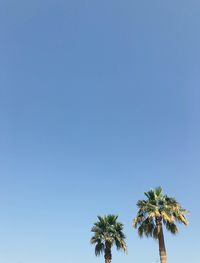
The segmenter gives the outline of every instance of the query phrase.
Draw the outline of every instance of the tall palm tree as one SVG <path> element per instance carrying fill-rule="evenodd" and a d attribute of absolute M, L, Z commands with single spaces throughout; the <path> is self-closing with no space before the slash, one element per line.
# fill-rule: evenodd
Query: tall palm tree
<path fill-rule="evenodd" d="M 188 222 L 185 216 L 187 212 L 186 210 L 182 208 L 180 204 L 174 198 L 164 195 L 163 191 L 161 187 L 158 187 L 153 190 L 144 193 L 147 199 L 143 200 L 139 200 L 137 203 L 138 211 L 136 218 L 133 221 L 133 226 L 138 229 L 138 233 L 140 237 L 145 236 L 154 238 L 158 240 L 159 245 L 160 263 L 167 263 L 167 258 L 163 230 L 163 224 L 167 230 L 173 234 L 175 234 L 178 232 L 177 223 L 182 223 L 187 226 Z"/>
<path fill-rule="evenodd" d="M 119 216 L 113 215 L 107 215 L 102 217 L 98 215 L 98 220 L 93 226 L 91 230 L 94 234 L 91 239 L 90 241 L 92 245 L 95 245 L 95 255 L 98 256 L 104 253 L 105 263 L 110 263 L 112 259 L 112 256 L 111 249 L 114 244 L 118 250 L 122 250 L 127 253 L 127 247 L 125 241 L 125 236 L 123 232 L 123 224 L 117 221 L 118 217 Z"/>

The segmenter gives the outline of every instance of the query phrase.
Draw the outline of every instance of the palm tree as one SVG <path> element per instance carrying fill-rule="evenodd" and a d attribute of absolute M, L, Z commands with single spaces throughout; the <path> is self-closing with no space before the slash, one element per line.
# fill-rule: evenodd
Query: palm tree
<path fill-rule="evenodd" d="M 186 210 L 182 208 L 180 204 L 173 198 L 163 194 L 163 191 L 161 187 L 158 187 L 153 190 L 144 193 L 147 198 L 146 200 L 140 200 L 137 202 L 138 212 L 136 217 L 133 221 L 133 226 L 138 229 L 138 233 L 140 237 L 146 236 L 148 237 L 152 237 L 158 240 L 159 244 L 159 248 L 160 260 L 161 263 L 167 263 L 166 249 L 165 246 L 163 230 L 163 224 L 167 230 L 173 234 L 177 234 L 178 230 L 176 223 L 177 222 L 185 225 L 189 224 L 185 216 L 187 212 Z"/>
<path fill-rule="evenodd" d="M 98 256 L 104 253 L 105 263 L 110 263 L 112 259 L 112 256 L 111 249 L 114 244 L 118 250 L 122 250 L 127 253 L 127 247 L 125 241 L 125 236 L 123 232 L 123 224 L 117 221 L 118 217 L 119 216 L 113 215 L 107 215 L 102 217 L 98 215 L 98 220 L 93 226 L 91 230 L 94 234 L 91 239 L 90 241 L 92 245 L 95 245 L 95 255 Z"/>

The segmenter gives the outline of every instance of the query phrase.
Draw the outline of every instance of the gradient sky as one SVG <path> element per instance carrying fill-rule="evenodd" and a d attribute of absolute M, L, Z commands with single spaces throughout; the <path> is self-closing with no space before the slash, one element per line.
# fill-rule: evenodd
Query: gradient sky
<path fill-rule="evenodd" d="M 190 212 L 189 216 L 190 223 L 189 227 L 181 227 L 179 236 L 173 237 L 166 232 L 166 241 L 169 263 L 177 263 L 200 262 L 199 249 L 199 226 L 200 210 L 198 201 L 200 162 L 200 24 L 200 2 L 196 0 L 171 0 L 165 1 L 123 0 L 0 0 L 0 127 L 0 263 L 98 263 L 103 262 L 103 258 L 94 258 L 94 248 L 88 243 L 91 236 L 90 229 L 98 214 L 116 213 L 124 224 L 129 250 L 128 256 L 113 251 L 113 262 L 133 263 L 158 262 L 158 248 L 156 242 L 150 239 L 139 239 L 135 230 L 131 226 L 132 219 L 136 213 L 136 200 L 143 198 L 143 192 L 161 184 L 168 194 L 176 197 Z"/>

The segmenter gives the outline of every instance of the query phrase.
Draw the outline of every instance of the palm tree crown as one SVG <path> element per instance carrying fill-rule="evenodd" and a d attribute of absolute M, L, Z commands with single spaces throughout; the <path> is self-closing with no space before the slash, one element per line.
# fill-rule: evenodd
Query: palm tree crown
<path fill-rule="evenodd" d="M 127 249 L 125 241 L 125 236 L 123 232 L 123 224 L 117 221 L 118 217 L 119 216 L 113 215 L 107 215 L 102 217 L 98 215 L 98 220 L 94 225 L 91 230 L 94 234 L 91 239 L 91 244 L 95 245 L 95 255 L 98 256 L 102 253 L 104 253 L 106 258 L 106 250 L 111 250 L 111 247 L 114 245 L 116 246 L 117 250 L 122 250 L 126 253 Z M 108 251 L 111 255 L 111 251 L 110 252 Z"/>
<path fill-rule="evenodd" d="M 173 198 L 163 194 L 163 191 L 161 187 L 158 187 L 151 191 L 145 192 L 146 200 L 140 200 L 137 202 L 138 212 L 136 217 L 133 221 L 133 226 L 138 229 L 138 233 L 141 238 L 144 235 L 148 237 L 153 237 L 157 239 L 158 237 L 158 222 L 163 223 L 168 231 L 169 230 L 172 234 L 177 234 L 178 230 L 176 222 L 185 224 L 187 226 L 188 222 L 185 216 L 187 212 L 186 210 L 182 208 L 180 204 Z"/>

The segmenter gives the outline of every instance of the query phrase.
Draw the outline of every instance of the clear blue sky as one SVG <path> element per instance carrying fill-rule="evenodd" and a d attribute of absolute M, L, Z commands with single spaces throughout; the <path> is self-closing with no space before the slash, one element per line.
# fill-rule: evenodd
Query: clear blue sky
<path fill-rule="evenodd" d="M 0 263 L 98 263 L 103 262 L 103 258 L 95 258 L 93 247 L 89 245 L 90 229 L 98 214 L 116 213 L 124 224 L 129 250 L 129 256 L 114 252 L 113 259 L 114 263 L 147 262 L 155 263 L 158 259 L 158 249 L 155 241 L 148 239 L 140 240 L 131 226 L 131 222 L 136 213 L 136 200 L 143 198 L 143 192 L 155 186 L 162 185 L 167 193 L 176 197 L 189 211 L 190 227 L 181 227 L 180 234 L 174 238 L 166 233 L 166 241 L 169 263 L 178 263 L 199 262 L 199 225 L 200 211 L 197 199 L 199 187 L 200 157 L 200 47 L 200 3 L 196 0 L 143 1 L 139 0 L 33 0 L 0 0 L 0 121 L 1 125 L 0 134 Z"/>

